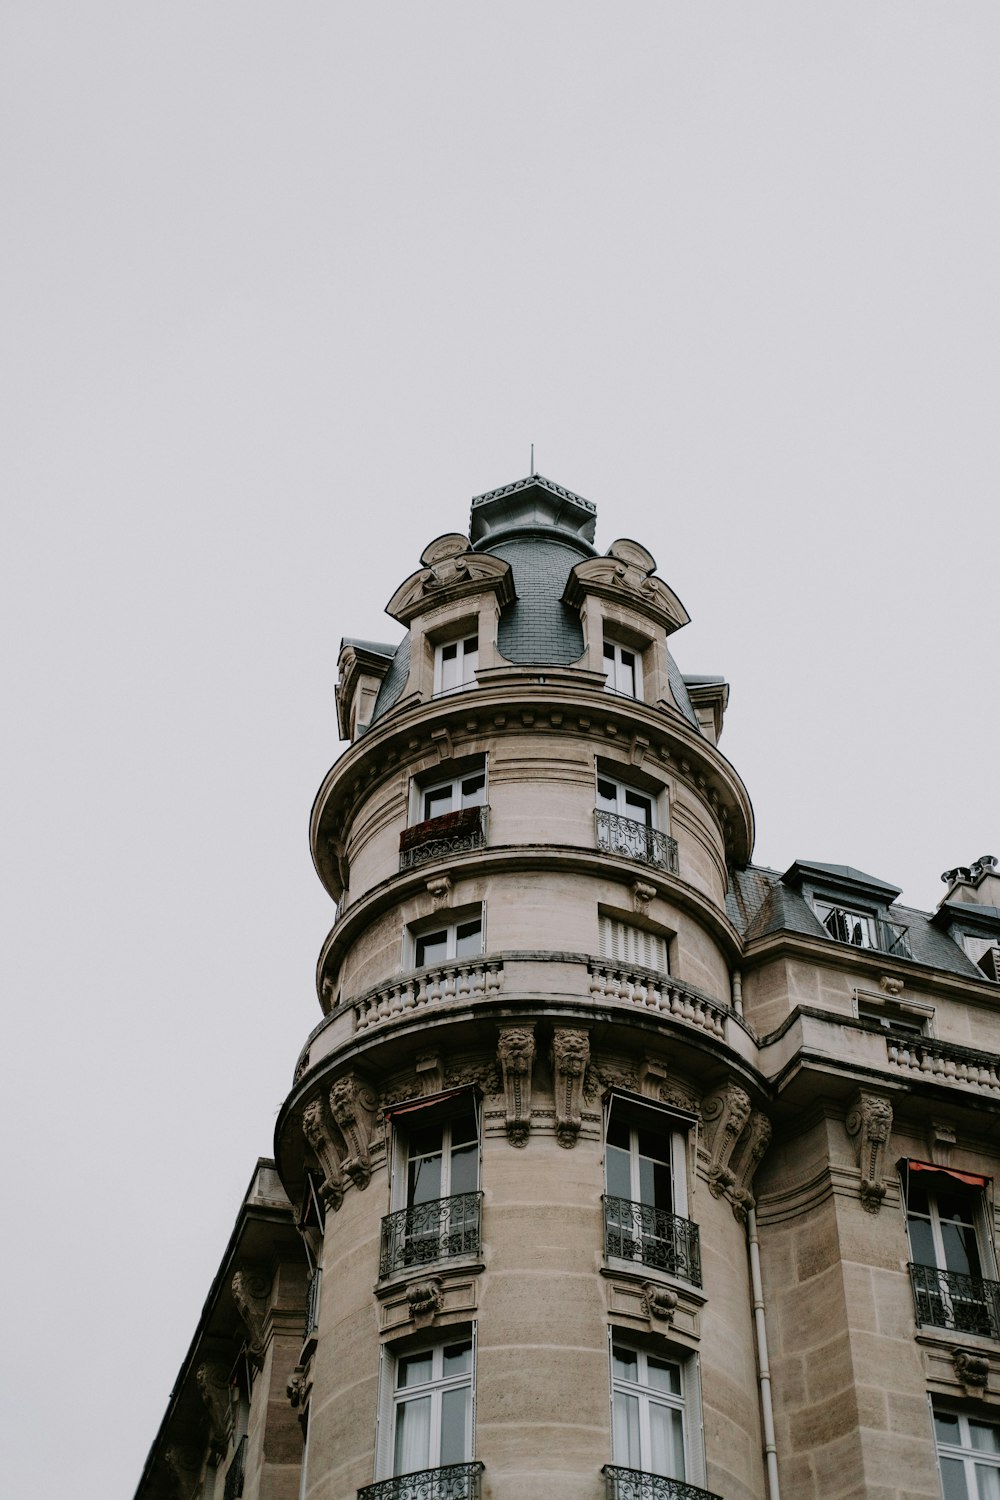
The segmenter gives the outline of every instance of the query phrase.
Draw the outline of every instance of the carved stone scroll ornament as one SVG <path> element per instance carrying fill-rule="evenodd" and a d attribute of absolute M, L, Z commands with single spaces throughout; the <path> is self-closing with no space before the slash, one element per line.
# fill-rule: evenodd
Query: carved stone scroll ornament
<path fill-rule="evenodd" d="M 432 1316 L 440 1312 L 443 1306 L 443 1291 L 441 1281 L 437 1278 L 431 1278 L 427 1280 L 413 1283 L 406 1288 L 406 1298 L 411 1315 L 416 1318 Z"/>
<path fill-rule="evenodd" d="M 735 1147 L 750 1117 L 751 1101 L 745 1090 L 735 1083 L 731 1082 L 704 1101 L 703 1111 L 710 1162 L 708 1177 L 710 1193 L 719 1198 L 735 1185 L 735 1176 L 730 1164 Z"/>
<path fill-rule="evenodd" d="M 180 1500 L 187 1500 L 194 1495 L 201 1478 L 203 1451 L 193 1445 L 184 1446 L 174 1443 L 165 1449 L 163 1455 L 164 1462 L 174 1478 L 176 1493 Z"/>
<path fill-rule="evenodd" d="M 571 1148 L 575 1145 L 580 1128 L 584 1077 L 590 1053 L 588 1033 L 582 1030 L 566 1028 L 556 1028 L 553 1035 L 552 1052 L 556 1138 L 562 1147 Z"/>
<path fill-rule="evenodd" d="M 891 1132 L 893 1113 L 889 1100 L 860 1090 L 845 1120 L 847 1133 L 852 1138 L 861 1175 L 860 1194 L 863 1206 L 869 1213 L 878 1213 L 886 1193 L 886 1187 L 883 1181 L 884 1164 Z"/>
<path fill-rule="evenodd" d="M 331 1113 L 344 1138 L 349 1153 L 342 1163 L 342 1169 L 359 1190 L 366 1188 L 371 1180 L 370 1146 L 377 1105 L 376 1092 L 355 1074 L 348 1074 L 336 1081 L 331 1087 L 329 1094 Z"/>
<path fill-rule="evenodd" d="M 987 1388 L 990 1370 L 989 1359 L 985 1355 L 972 1351 L 957 1348 L 953 1353 L 953 1362 L 956 1376 L 967 1392 L 981 1393 Z"/>
<path fill-rule="evenodd" d="M 532 1067 L 536 1051 L 533 1026 L 503 1028 L 500 1033 L 498 1048 L 498 1059 L 502 1073 L 506 1107 L 506 1132 L 511 1144 L 519 1148 L 526 1145 L 530 1127 Z"/>
<path fill-rule="evenodd" d="M 742 1222 L 748 1209 L 754 1206 L 752 1184 L 755 1172 L 770 1143 L 772 1135 L 771 1123 L 761 1111 L 753 1109 L 749 1122 L 740 1138 L 731 1163 L 733 1178 L 731 1191 L 735 1216 Z"/>
<path fill-rule="evenodd" d="M 650 1281 L 645 1281 L 642 1285 L 641 1307 L 644 1313 L 652 1320 L 671 1323 L 678 1303 L 677 1293 L 669 1288 Z"/>
<path fill-rule="evenodd" d="M 195 1373 L 196 1384 L 208 1413 L 212 1456 L 217 1459 L 224 1453 L 234 1422 L 233 1394 L 226 1365 L 217 1362 L 205 1361 L 198 1366 Z"/>
<path fill-rule="evenodd" d="M 269 1278 L 257 1269 L 242 1267 L 235 1272 L 231 1281 L 232 1294 L 238 1312 L 247 1332 L 248 1349 L 255 1362 L 260 1363 L 265 1347 L 265 1324 L 268 1308 Z"/>
<path fill-rule="evenodd" d="M 332 1130 L 322 1096 L 316 1096 L 304 1109 L 302 1118 L 303 1132 L 314 1152 L 323 1174 L 320 1190 L 324 1203 L 335 1211 L 340 1208 L 343 1201 L 344 1187 L 339 1158 L 333 1144 Z"/>

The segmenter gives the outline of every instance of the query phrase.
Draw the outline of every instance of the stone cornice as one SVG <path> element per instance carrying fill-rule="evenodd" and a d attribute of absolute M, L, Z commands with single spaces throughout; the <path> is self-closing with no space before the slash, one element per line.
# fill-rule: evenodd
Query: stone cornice
<path fill-rule="evenodd" d="M 731 862 L 742 864 L 749 860 L 754 839 L 753 812 L 745 786 L 730 762 L 678 712 L 605 692 L 590 682 L 582 684 L 580 670 L 510 668 L 491 671 L 489 682 L 463 692 L 396 707 L 343 753 L 324 779 L 314 803 L 310 821 L 310 845 L 319 878 L 336 901 L 343 892 L 337 851 L 343 852 L 343 829 L 351 823 L 360 800 L 383 780 L 435 749 L 431 731 L 447 729 L 454 743 L 521 732 L 575 734 L 598 743 L 617 742 L 624 751 L 639 744 L 650 762 L 694 788 L 716 818 Z"/>

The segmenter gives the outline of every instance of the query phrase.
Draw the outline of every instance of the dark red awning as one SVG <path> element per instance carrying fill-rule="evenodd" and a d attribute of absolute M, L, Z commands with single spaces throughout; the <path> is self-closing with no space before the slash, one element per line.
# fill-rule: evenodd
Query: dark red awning
<path fill-rule="evenodd" d="M 949 1177 L 966 1185 L 985 1189 L 992 1179 L 982 1175 L 943 1167 L 935 1164 L 911 1160 L 906 1163 L 910 1172 L 935 1173 Z"/>

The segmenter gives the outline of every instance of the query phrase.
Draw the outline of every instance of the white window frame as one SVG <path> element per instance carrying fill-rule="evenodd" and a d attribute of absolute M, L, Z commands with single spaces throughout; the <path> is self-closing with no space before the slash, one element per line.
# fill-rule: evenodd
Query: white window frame
<path fill-rule="evenodd" d="M 620 816 L 653 829 L 659 829 L 662 820 L 660 804 L 664 793 L 652 793 L 613 774 L 604 772 L 598 767 L 596 772 L 595 789 L 595 805 L 599 811 L 613 812 Z M 641 798 L 650 806 L 650 821 L 635 816 L 635 805 L 628 802 L 628 795 Z M 608 796 L 599 789 L 602 781 L 615 788 L 615 808 L 604 807 L 601 802 L 601 796 Z"/>
<path fill-rule="evenodd" d="M 432 1099 L 426 1100 L 426 1108 L 409 1110 L 398 1118 L 392 1117 L 392 1139 L 390 1195 L 391 1211 L 396 1212 L 410 1207 L 408 1185 L 410 1158 L 410 1141 L 413 1129 L 439 1122 L 450 1128 L 451 1118 L 470 1102 L 475 1118 L 477 1147 L 476 1158 L 476 1188 L 469 1191 L 478 1191 L 481 1183 L 482 1171 L 482 1144 L 483 1128 L 481 1102 L 473 1091 L 463 1091 L 452 1099 L 436 1102 Z M 452 1143 L 449 1138 L 447 1164 L 442 1163 L 442 1198 L 450 1196 L 451 1161 L 450 1156 Z"/>
<path fill-rule="evenodd" d="M 680 1412 L 683 1449 L 682 1460 L 683 1474 L 664 1475 L 695 1487 L 703 1487 L 706 1481 L 699 1364 L 698 1357 L 688 1351 L 667 1345 L 652 1352 L 624 1331 L 609 1326 L 609 1380 L 613 1463 L 620 1467 L 637 1469 L 644 1473 L 653 1473 L 649 1424 L 649 1406 L 659 1404 Z M 679 1396 L 663 1392 L 641 1380 L 633 1383 L 615 1374 L 615 1352 L 617 1348 L 638 1356 L 638 1374 L 648 1374 L 648 1358 L 662 1359 L 679 1369 L 681 1390 Z M 616 1418 L 616 1396 L 619 1392 L 623 1395 L 636 1396 L 640 1404 L 640 1465 L 630 1463 L 630 1453 L 622 1453 Z"/>
<path fill-rule="evenodd" d="M 669 960 L 669 938 L 665 933 L 653 931 L 599 911 L 599 952 L 602 957 L 624 965 L 637 965 L 666 975 L 670 973 Z"/>
<path fill-rule="evenodd" d="M 452 812 L 468 807 L 485 807 L 487 800 L 487 757 L 482 757 L 481 764 L 454 775 L 432 780 L 412 779 L 409 803 L 409 827 L 443 814 L 425 812 L 426 800 L 429 795 L 449 789 L 451 794 L 451 805 L 444 811 Z M 479 776 L 483 778 L 481 801 L 465 800 L 468 794 L 463 791 L 463 784 Z"/>
<path fill-rule="evenodd" d="M 988 1202 L 986 1190 L 969 1185 L 955 1184 L 958 1192 L 964 1186 L 972 1206 L 972 1217 L 966 1221 L 943 1221 L 965 1223 L 973 1230 L 979 1263 L 979 1271 L 968 1273 L 985 1280 L 996 1280 L 996 1264 L 988 1222 Z M 942 1219 L 938 1199 L 937 1183 L 933 1181 L 926 1187 L 929 1210 L 928 1216 L 916 1214 L 910 1207 L 912 1184 L 909 1171 L 905 1199 L 905 1212 L 908 1244 L 914 1264 L 928 1265 L 926 1261 L 916 1261 L 914 1247 L 910 1234 L 911 1216 L 929 1224 L 934 1256 L 934 1260 L 929 1263 L 933 1269 L 948 1272 L 947 1257 L 942 1228 Z"/>
<path fill-rule="evenodd" d="M 383 1345 L 380 1350 L 379 1393 L 375 1453 L 374 1478 L 376 1482 L 395 1477 L 396 1413 L 402 1402 L 397 1399 L 396 1377 L 400 1359 L 433 1351 L 435 1369 L 443 1359 L 444 1347 L 467 1341 L 471 1343 L 471 1367 L 468 1375 L 469 1407 L 468 1456 L 462 1462 L 475 1462 L 476 1427 L 477 1326 L 474 1322 L 441 1329 L 434 1341 L 398 1348 Z M 432 1397 L 432 1439 L 436 1417 L 437 1429 L 437 1456 L 440 1460 L 440 1416 L 441 1396 L 446 1389 L 460 1388 L 465 1383 L 464 1376 L 427 1382 L 427 1393 L 436 1392 L 436 1413 Z M 426 1464 L 427 1468 L 441 1467 L 440 1462 Z"/>
<path fill-rule="evenodd" d="M 475 674 L 478 668 L 479 643 L 478 624 L 473 624 L 466 633 L 454 636 L 435 645 L 434 652 L 434 695 L 438 696 L 463 690 L 476 684 Z M 446 683 L 446 659 L 453 649 L 457 680 Z"/>
<path fill-rule="evenodd" d="M 612 1114 L 617 1103 L 619 1116 L 628 1127 L 630 1135 L 630 1167 L 631 1202 L 643 1203 L 639 1186 L 639 1159 L 637 1133 L 641 1126 L 637 1122 L 646 1118 L 649 1129 L 660 1128 L 669 1139 L 668 1154 L 662 1159 L 670 1164 L 672 1207 L 667 1211 L 680 1218 L 689 1219 L 688 1179 L 688 1154 L 691 1124 L 685 1117 L 644 1101 L 634 1101 L 621 1094 L 611 1093 L 605 1102 L 603 1142 L 603 1164 L 605 1191 L 608 1192 L 608 1137 Z"/>
<path fill-rule="evenodd" d="M 446 913 L 447 920 L 443 922 L 439 919 L 422 922 L 404 930 L 404 950 L 403 969 L 431 967 L 474 959 L 486 953 L 486 904 L 484 900 L 480 906 Z M 460 960 L 456 954 L 459 933 L 459 929 L 478 921 L 480 928 L 480 945 L 475 954 L 464 955 Z M 421 942 L 444 932 L 446 943 L 446 955 L 440 959 L 429 963 L 418 963 L 418 947 Z"/>
<path fill-rule="evenodd" d="M 606 690 L 643 702 L 642 652 L 638 649 L 624 645 L 605 633 L 602 648 L 602 663 L 607 675 Z M 631 673 L 632 686 L 627 685 Z"/>
<path fill-rule="evenodd" d="M 942 1460 L 962 1465 L 967 1500 L 977 1500 L 980 1492 L 976 1474 L 977 1467 L 995 1471 L 1000 1484 L 1000 1423 L 985 1420 L 932 1401 L 931 1405 L 937 1458 L 942 1488 L 944 1494 L 944 1478 Z M 974 1447 L 972 1437 L 972 1426 L 988 1428 L 993 1431 L 998 1451 L 992 1452 Z M 944 1441 L 937 1425 L 940 1418 L 957 1419 L 959 1443 Z"/>

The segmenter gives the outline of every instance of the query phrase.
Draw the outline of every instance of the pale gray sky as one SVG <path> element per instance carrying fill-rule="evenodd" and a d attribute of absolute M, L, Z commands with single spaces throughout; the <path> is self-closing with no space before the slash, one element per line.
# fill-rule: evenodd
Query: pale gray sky
<path fill-rule="evenodd" d="M 797 856 L 852 864 L 899 884 L 914 905 L 937 902 L 941 869 L 1000 849 L 997 803 L 997 414 L 1000 409 L 1000 7 L 989 3 L 524 3 L 318 4 L 9 0 L 0 23 L 3 309 L 5 734 L 3 907 L 9 1173 L 4 1359 L 8 1494 L 100 1500 L 131 1495 L 257 1154 L 269 1154 L 274 1117 L 317 1009 L 312 968 L 333 913 L 312 872 L 305 829 L 313 793 L 338 750 L 332 691 L 341 634 L 397 638 L 382 608 L 431 536 L 465 527 L 470 495 L 524 475 L 533 439 L 540 471 L 597 502 L 599 546 L 628 534 L 647 544 L 694 619 L 674 643 L 683 670 L 726 673 L 733 690 L 723 747 L 747 781 L 758 819 L 757 859 L 784 868 Z"/>

